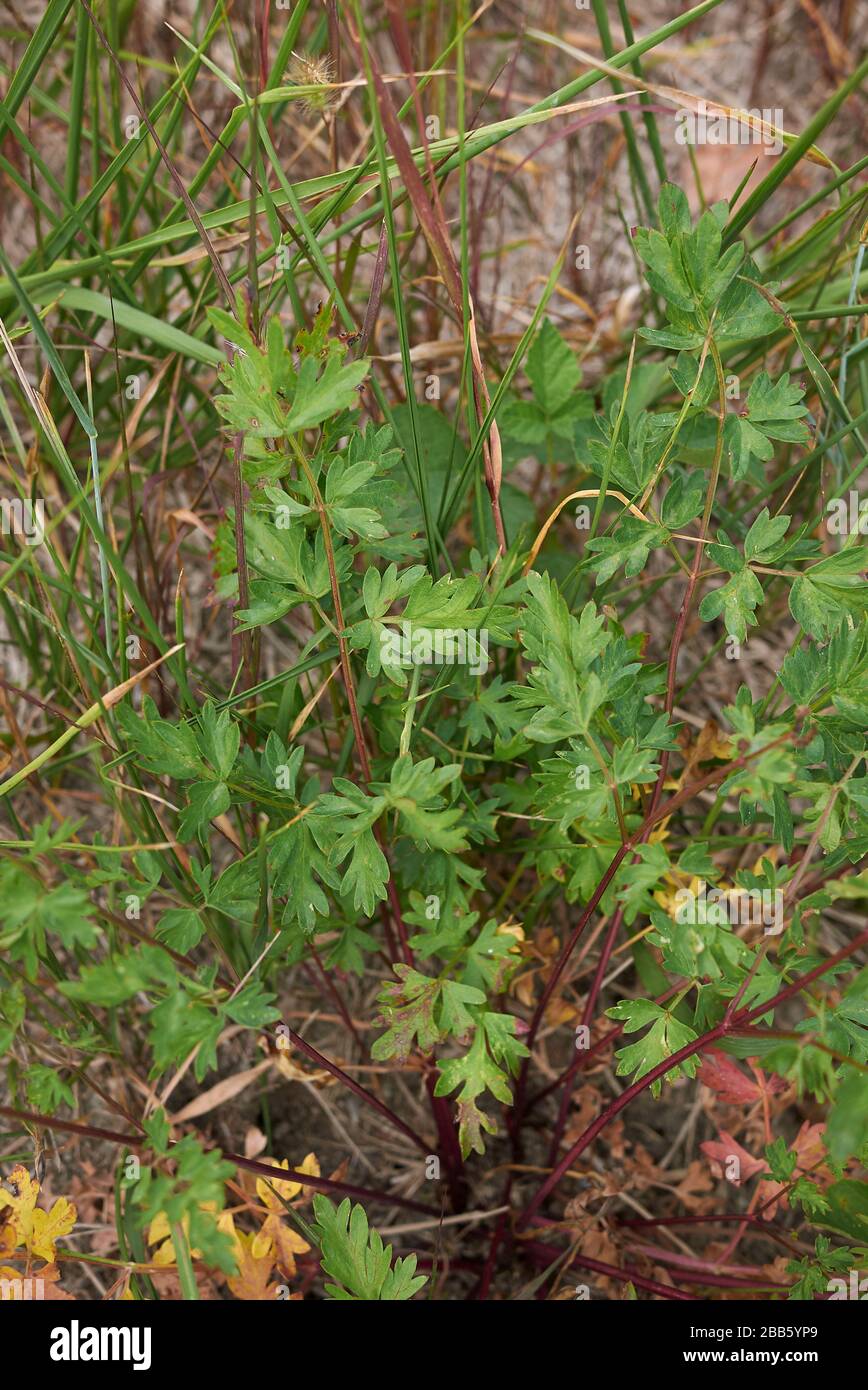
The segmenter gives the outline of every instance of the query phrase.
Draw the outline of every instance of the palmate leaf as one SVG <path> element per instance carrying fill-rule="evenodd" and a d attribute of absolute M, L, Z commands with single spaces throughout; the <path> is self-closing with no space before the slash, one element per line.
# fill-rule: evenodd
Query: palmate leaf
<path fill-rule="evenodd" d="M 370 917 L 374 911 L 377 902 L 386 900 L 389 875 L 388 863 L 370 828 L 364 828 L 354 835 L 350 860 L 340 884 L 341 894 L 351 895 L 355 909 Z"/>
<path fill-rule="evenodd" d="M 613 882 L 613 888 L 624 907 L 625 920 L 629 926 L 639 913 L 650 911 L 653 904 L 650 891 L 657 887 L 670 867 L 668 854 L 663 844 L 656 842 L 648 844 L 641 844 L 636 847 L 636 862 L 628 862 L 622 865 Z"/>
<path fill-rule="evenodd" d="M 807 438 L 807 427 L 786 428 L 783 422 L 801 419 L 809 413 L 804 403 L 805 388 L 797 384 L 790 384 L 790 374 L 786 373 L 774 384 L 766 371 L 761 371 L 753 381 L 747 399 L 747 413 L 752 423 L 772 438 L 790 440 Z"/>
<path fill-rule="evenodd" d="M 610 642 L 610 635 L 604 628 L 604 620 L 592 602 L 586 604 L 578 619 L 571 613 L 551 577 L 532 572 L 528 575 L 529 601 L 520 621 L 522 643 L 534 665 L 524 685 L 510 688 L 519 708 L 535 710 L 524 728 L 525 736 L 536 741 L 553 742 L 583 733 L 605 695 L 602 684 L 589 668 Z"/>
<path fill-rule="evenodd" d="M 460 776 L 460 767 L 457 763 L 436 768 L 433 757 L 414 764 L 408 754 L 394 761 L 389 784 L 374 784 L 382 789 L 385 801 L 397 811 L 401 830 L 412 838 L 419 848 L 439 849 L 452 854 L 468 847 L 465 833 L 457 826 L 463 814 L 460 808 L 442 809 L 444 801 L 440 790 Z"/>
<path fill-rule="evenodd" d="M 526 373 L 532 385 L 535 399 L 546 415 L 553 417 L 564 407 L 579 387 L 581 379 L 581 371 L 575 354 L 561 336 L 551 321 L 546 317 L 529 351 L 526 366 Z"/>
<path fill-rule="evenodd" d="M 86 1001 L 99 1007 L 112 1008 L 130 999 L 140 991 L 151 990 L 157 984 L 173 991 L 177 980 L 177 967 L 166 953 L 151 946 L 145 946 L 81 969 L 79 979 L 62 982 L 58 987 L 61 993 L 74 1000 Z"/>
<path fill-rule="evenodd" d="M 329 967 L 363 976 L 366 968 L 365 955 L 375 953 L 380 947 L 374 934 L 350 923 L 343 927 L 331 948 L 326 962 Z"/>
<path fill-rule="evenodd" d="M 146 770 L 156 775 L 165 775 L 177 780 L 188 780 L 208 775 L 208 769 L 192 727 L 185 723 L 172 723 L 159 717 L 156 706 L 149 696 L 143 698 L 141 715 L 137 715 L 129 705 L 123 704 L 119 707 L 116 716 L 134 751 L 138 762 Z"/>
<path fill-rule="evenodd" d="M 296 924 L 307 936 L 314 932 L 318 918 L 327 916 L 329 904 L 322 885 L 337 891 L 340 885 L 340 877 L 332 866 L 329 856 L 334 843 L 334 829 L 328 819 L 313 812 L 282 829 L 269 845 L 268 854 L 269 870 L 274 892 L 286 898 L 283 920 L 286 925 Z"/>
<path fill-rule="evenodd" d="M 741 642 L 746 641 L 748 625 L 756 625 L 755 609 L 763 602 L 764 593 L 757 577 L 747 565 L 738 571 L 722 586 L 705 595 L 700 605 L 699 612 L 703 621 L 711 621 L 722 614 L 727 632 Z"/>
<path fill-rule="evenodd" d="M 390 484 L 372 481 L 391 468 L 393 452 L 385 449 L 392 431 L 388 427 L 376 433 L 370 426 L 365 439 L 370 441 L 370 451 L 363 449 L 361 434 L 355 434 L 352 438 L 346 455 L 338 454 L 332 458 L 326 474 L 323 492 L 325 511 L 332 529 L 345 537 L 354 534 L 367 541 L 385 539 L 389 533 L 384 523 L 380 506 L 371 504 L 389 504 L 393 490 Z M 383 460 L 376 456 L 381 447 L 386 455 Z M 310 490 L 305 485 L 304 492 L 310 497 Z M 301 510 L 313 511 L 312 501 L 310 506 Z M 361 457 L 369 451 L 374 457 Z"/>
<path fill-rule="evenodd" d="M 652 549 L 666 543 L 670 533 L 662 526 L 641 521 L 637 518 L 627 517 L 619 523 L 613 535 L 587 541 L 586 550 L 600 558 L 593 561 L 592 566 L 596 571 L 596 584 L 600 585 L 613 576 L 622 565 L 628 577 L 641 573 L 645 566 Z"/>
<path fill-rule="evenodd" d="M 430 1052 L 445 1036 L 465 1036 L 475 1025 L 475 1020 L 467 1008 L 484 1005 L 486 996 L 480 989 L 447 979 L 433 979 L 404 964 L 397 964 L 392 967 L 400 983 L 388 982 L 384 984 L 378 997 L 383 1021 L 388 1025 L 387 1030 L 372 1046 L 372 1056 L 379 1060 L 392 1057 L 405 1061 L 415 1043 L 423 1053 Z"/>
<path fill-rule="evenodd" d="M 238 992 L 229 998 L 223 1007 L 226 1015 L 234 1022 L 248 1028 L 261 1029 L 281 1018 L 280 1009 L 274 1008 L 275 994 L 266 990 L 260 980 L 254 978 Z"/>
<path fill-rule="evenodd" d="M 464 1158 L 472 1151 L 483 1153 L 485 1148 L 481 1132 L 497 1133 L 496 1123 L 476 1103 L 486 1090 L 497 1100 L 508 1105 L 513 1098 L 508 1076 L 517 1074 L 522 1058 L 528 1056 L 528 1049 L 515 1035 L 516 1022 L 513 1016 L 486 1010 L 479 1017 L 470 1047 L 462 1056 L 440 1061 L 438 1065 L 440 1073 L 435 1089 L 435 1096 L 447 1095 L 458 1089 L 459 1141 Z M 483 1003 L 485 996 L 479 991 L 474 991 Z"/>
<path fill-rule="evenodd" d="M 440 989 L 440 982 L 425 976 L 406 965 L 398 964 L 392 967 L 399 978 L 399 983 L 388 982 L 382 986 L 378 999 L 383 1020 L 388 1026 L 386 1032 L 373 1043 L 370 1054 L 375 1061 L 394 1058 L 400 1061 L 407 1060 L 415 1043 L 424 1054 L 430 1052 L 440 1039 L 440 1028 L 435 1019 L 435 1007 Z"/>
<path fill-rule="evenodd" d="M 783 540 L 789 527 L 790 518 L 787 514 L 771 517 L 768 508 L 763 508 L 749 529 L 744 542 L 745 561 L 770 564 L 786 551 L 787 547 Z"/>
<path fill-rule="evenodd" d="M 860 620 L 868 611 L 868 584 L 860 577 L 868 566 L 868 546 L 852 545 L 822 560 L 808 569 L 793 583 L 790 595 L 790 611 L 797 622 L 812 636 L 821 640 L 831 636 L 848 616 Z"/>
<path fill-rule="evenodd" d="M 354 908 L 370 917 L 378 901 L 385 900 L 390 869 L 373 833 L 373 827 L 388 804 L 384 797 L 367 795 L 347 779 L 335 778 L 333 784 L 334 792 L 320 798 L 317 813 L 317 824 L 323 826 L 330 838 L 329 864 L 336 867 L 349 860 L 340 883 L 340 893 L 352 895 Z"/>
<path fill-rule="evenodd" d="M 274 516 L 260 511 L 248 511 L 245 516 L 245 537 L 248 563 L 254 571 L 270 582 L 289 586 L 292 592 L 286 598 L 302 596 L 320 598 L 330 591 L 330 579 L 325 545 L 321 530 L 310 541 L 304 523 L 297 522 L 286 527 L 277 524 Z M 335 551 L 336 569 L 339 581 L 345 579 L 351 565 L 351 556 L 345 546 Z"/>
<path fill-rule="evenodd" d="M 860 1150 L 868 1143 L 868 1075 L 858 1070 L 852 1069 L 847 1071 L 838 1089 L 826 1129 L 826 1142 L 833 1158 L 841 1163 Z"/>
<path fill-rule="evenodd" d="M 515 398 L 509 400 L 500 413 L 499 422 L 506 438 L 530 444 L 543 444 L 548 436 L 553 435 L 565 440 L 572 440 L 577 419 L 590 419 L 593 413 L 593 398 L 588 392 L 579 390 L 581 370 L 575 353 L 561 336 L 550 320 L 546 317 L 528 353 L 526 371 L 533 390 L 532 401 Z"/>
<path fill-rule="evenodd" d="M 46 932 L 70 949 L 77 945 L 92 949 L 99 939 L 97 928 L 92 916 L 94 909 L 85 890 L 68 881 L 61 883 L 54 889 L 46 890 L 38 877 L 11 863 L 4 863 L 0 869 L 0 898 L 4 907 L 0 919 L 0 949 L 8 952 L 12 959 L 23 961 L 29 978 L 36 978 L 40 956 L 45 953 L 47 946 Z"/>
<path fill-rule="evenodd" d="M 195 1249 L 208 1264 L 230 1275 L 235 1274 L 236 1264 L 230 1238 L 218 1228 L 215 1212 L 222 1210 L 225 1198 L 224 1183 L 235 1174 L 235 1167 L 214 1150 L 205 1150 L 192 1135 L 186 1135 L 169 1149 L 167 1128 L 161 1111 L 156 1118 L 163 1120 L 163 1127 L 155 1123 L 152 1115 L 147 1134 L 155 1148 L 165 1157 L 170 1151 L 172 1172 L 166 1163 L 156 1166 L 143 1166 L 139 1178 L 129 1191 L 127 1199 L 136 1210 L 144 1226 L 160 1221 L 170 1228 L 181 1227 L 186 1235 L 191 1249 Z"/>
<path fill-rule="evenodd" d="M 330 417 L 356 404 L 356 390 L 367 374 L 368 364 L 363 360 L 346 363 L 341 362 L 337 353 L 330 352 L 320 372 L 320 362 L 310 357 L 304 359 L 299 370 L 292 405 L 284 422 L 283 433 L 294 433 L 320 424 Z"/>
<path fill-rule="evenodd" d="M 119 722 L 135 751 L 136 761 L 154 775 L 167 775 L 179 781 L 195 783 L 188 792 L 188 801 L 180 817 L 178 833 L 182 841 L 198 836 L 202 839 L 210 822 L 227 811 L 231 803 L 231 794 L 226 781 L 235 765 L 240 745 L 240 730 L 227 709 L 218 714 L 212 701 L 207 701 L 202 709 L 199 725 L 184 722 L 172 723 L 158 717 L 153 701 L 145 697 L 140 718 L 124 705 L 118 712 Z"/>
<path fill-rule="evenodd" d="M 697 1033 L 687 1025 L 682 1023 L 667 1009 L 649 999 L 624 1000 L 606 1011 L 608 1016 L 623 1022 L 625 1033 L 632 1033 L 651 1024 L 649 1030 L 641 1040 L 617 1051 L 618 1065 L 616 1071 L 618 1075 L 631 1075 L 636 1082 L 666 1059 L 697 1038 Z M 698 1056 L 687 1058 L 664 1075 L 666 1082 L 673 1082 L 679 1075 L 694 1076 L 699 1064 Z M 652 1094 L 658 1098 L 663 1085 L 659 1078 L 651 1086 Z"/>
<path fill-rule="evenodd" d="M 157 1076 L 170 1066 L 179 1065 L 195 1050 L 194 1075 L 199 1082 L 217 1064 L 217 1042 L 225 1023 L 223 1015 L 189 994 L 178 979 L 177 986 L 149 1012 L 149 1038 L 154 1060 L 153 1075 Z"/>
<path fill-rule="evenodd" d="M 648 942 L 661 950 L 665 967 L 678 975 L 712 981 L 732 978 L 739 965 L 743 964 L 750 953 L 748 947 L 733 931 L 731 926 L 713 922 L 686 922 L 673 919 L 659 909 L 653 909 L 650 915 L 656 929 L 648 938 Z"/>
<path fill-rule="evenodd" d="M 63 1104 L 74 1106 L 75 1100 L 72 1090 L 55 1067 L 50 1067 L 39 1064 L 32 1064 L 24 1074 L 28 1103 L 33 1107 L 43 1113 L 52 1114 Z"/>
<path fill-rule="evenodd" d="M 175 950 L 183 954 L 193 949 L 201 940 L 205 930 L 200 913 L 192 908 L 174 908 L 163 914 L 156 928 L 156 937 Z"/>
<path fill-rule="evenodd" d="M 803 402 L 804 388 L 796 384 L 790 385 L 789 374 L 785 374 L 774 384 L 766 372 L 761 372 L 752 382 L 743 414 L 727 416 L 725 424 L 725 445 L 729 455 L 732 477 L 738 481 L 747 474 L 752 456 L 766 463 L 774 457 L 773 440 L 804 444 L 810 439 L 809 431 L 801 419 L 809 413 Z"/>
<path fill-rule="evenodd" d="M 427 1282 L 426 1276 L 416 1275 L 416 1255 L 396 1259 L 392 1266 L 392 1245 L 385 1246 L 377 1231 L 370 1228 L 365 1210 L 345 1197 L 337 1209 L 325 1195 L 316 1193 L 313 1200 L 323 1270 L 336 1282 L 325 1286 L 326 1292 L 333 1300 L 404 1301 L 412 1298 Z"/>
<path fill-rule="evenodd" d="M 366 360 L 344 363 L 345 347 L 334 340 L 323 340 L 324 355 L 320 356 L 310 341 L 297 372 L 285 345 L 279 319 L 275 315 L 269 322 L 266 349 L 261 348 L 242 327 L 220 310 L 212 310 L 210 316 L 216 327 L 241 350 L 234 353 L 231 361 L 221 366 L 220 377 L 228 392 L 215 398 L 215 404 L 232 430 L 242 432 L 248 440 L 277 439 L 320 425 L 330 417 L 350 408 L 356 403 L 356 391 L 369 370 Z"/>
<path fill-rule="evenodd" d="M 457 580 L 445 574 L 435 582 L 428 573 L 423 572 L 411 589 L 401 619 L 423 628 L 438 629 L 462 629 L 484 627 L 494 632 L 502 632 L 512 616 L 512 610 L 504 605 L 490 606 L 477 578 L 470 576 Z"/>
<path fill-rule="evenodd" d="M 494 736 L 507 741 L 521 726 L 523 721 L 514 704 L 510 701 L 508 688 L 502 678 L 498 675 L 484 685 L 474 700 L 467 704 L 461 715 L 461 726 L 466 729 L 469 742 L 472 748 L 482 742 L 490 742 Z"/>
<path fill-rule="evenodd" d="M 227 811 L 231 803 L 231 795 L 228 787 L 224 781 L 207 780 L 193 785 L 188 794 L 188 803 L 179 820 L 178 833 L 181 840 L 186 841 L 197 836 L 201 838 L 210 822 Z"/>
<path fill-rule="evenodd" d="M 459 1138 L 462 1154 L 466 1157 L 470 1151 L 484 1152 L 481 1130 L 496 1134 L 496 1123 L 477 1106 L 478 1097 L 487 1090 L 498 1100 L 507 1104 L 511 1102 L 512 1093 L 507 1074 L 494 1059 L 487 1045 L 485 1030 L 477 1026 L 470 1048 L 463 1056 L 438 1062 L 440 1073 L 435 1089 L 435 1096 L 447 1095 L 460 1088 L 457 1099 L 459 1114 Z"/>

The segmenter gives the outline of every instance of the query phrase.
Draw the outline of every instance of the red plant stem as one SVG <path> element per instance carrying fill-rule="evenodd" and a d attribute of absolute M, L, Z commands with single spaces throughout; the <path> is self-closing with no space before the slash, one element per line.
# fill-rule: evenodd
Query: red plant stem
<path fill-rule="evenodd" d="M 756 1214 L 742 1213 L 715 1213 L 711 1214 L 697 1214 L 642 1218 L 614 1218 L 618 1226 L 635 1228 L 733 1222 L 746 1222 L 760 1226 L 766 1231 L 771 1233 L 772 1228 Z"/>
<path fill-rule="evenodd" d="M 288 1025 L 284 1025 L 292 1043 L 303 1053 L 331 1074 L 408 1138 L 427 1156 L 431 1147 L 380 1100 L 338 1066 L 320 1053 Z"/>
<path fill-rule="evenodd" d="M 487 1299 L 490 1286 L 493 1277 L 497 1254 L 503 1239 L 507 1221 L 508 1212 L 502 1212 L 496 1223 L 485 1264 L 482 1276 L 475 1295 L 476 1300 L 483 1301 Z M 511 1194 L 513 1175 L 510 1173 L 503 1196 L 503 1205 L 509 1205 Z"/>
<path fill-rule="evenodd" d="M 625 1228 L 661 1227 L 710 1223 L 738 1223 L 743 1226 L 749 1225 L 758 1228 L 756 1234 L 762 1236 L 786 1249 L 797 1258 L 801 1257 L 802 1251 L 782 1234 L 770 1220 L 763 1219 L 760 1213 L 771 1203 L 765 1203 L 759 1211 L 739 1213 L 716 1213 L 700 1215 L 686 1215 L 657 1218 L 613 1218 L 616 1224 Z M 778 1201 L 777 1195 L 773 1200 Z"/>
<path fill-rule="evenodd" d="M 674 1268 L 670 1272 L 673 1278 L 690 1285 L 701 1287 L 713 1287 L 759 1291 L 763 1290 L 784 1292 L 792 1286 L 770 1280 L 764 1277 L 743 1279 L 732 1276 L 691 1274 L 683 1270 Z"/>
<path fill-rule="evenodd" d="M 406 965 L 414 966 L 415 962 L 412 950 L 409 944 L 408 935 L 401 911 L 396 887 L 390 871 L 387 890 L 391 912 L 398 935 L 402 955 Z M 374 832 L 385 858 L 386 856 L 386 845 L 379 826 L 374 826 Z M 367 779 L 370 780 L 370 772 Z"/>
<path fill-rule="evenodd" d="M 432 1058 L 432 1063 L 426 1082 L 432 1111 L 438 1131 L 439 1147 L 445 1158 L 447 1170 L 447 1179 L 453 1211 L 456 1215 L 466 1208 L 467 1186 L 462 1156 L 450 1105 L 444 1096 L 435 1096 L 434 1091 L 436 1083 L 435 1066 Z"/>
<path fill-rule="evenodd" d="M 575 1074 L 589 1059 L 615 1041 L 623 1032 L 623 1023 L 614 1026 L 589 1048 L 581 1051 L 577 1051 L 575 1058 L 565 1070 L 553 1081 L 530 1098 L 526 1107 L 526 1113 L 572 1078 Z M 654 1003 L 663 1004 L 685 986 L 683 981 L 674 984 L 662 994 L 655 998 Z"/>
<path fill-rule="evenodd" d="M 695 1296 L 670 1286 L 661 1284 L 630 1269 L 622 1269 L 585 1256 L 575 1255 L 567 1263 L 566 1267 L 584 1269 L 624 1283 L 629 1283 L 668 1300 L 683 1301 L 696 1301 Z M 537 1241 L 523 1241 L 520 1246 L 538 1263 L 550 1264 L 564 1253 L 557 1248 Z"/>
<path fill-rule="evenodd" d="M 566 965 L 584 929 L 624 858 L 641 842 L 655 824 L 667 819 L 682 805 L 690 801 L 701 791 L 728 777 L 735 771 L 783 743 L 793 741 L 789 729 L 785 734 L 750 753 L 744 753 L 722 767 L 713 770 L 683 788 L 661 805 L 653 804 L 638 831 L 620 845 L 580 917 L 578 922 L 560 955 L 534 1013 L 525 1042 L 530 1052 L 548 1004 Z M 524 1099 L 530 1060 L 529 1055 L 524 1058 L 517 1085 L 512 1128 L 516 1132 L 524 1113 Z"/>
<path fill-rule="evenodd" d="M 531 1051 L 546 1008 L 556 988 L 568 960 L 588 922 L 625 856 L 632 846 L 623 843 L 618 849 L 582 913 L 551 974 L 543 991 L 532 1018 L 526 1040 L 526 1047 Z M 514 1128 L 518 1129 L 524 1113 L 524 1102 L 530 1058 L 529 1054 L 524 1059 L 516 1088 L 514 1111 Z"/>
<path fill-rule="evenodd" d="M 715 1041 L 763 1016 L 800 991 L 868 942 L 868 929 L 858 935 L 853 941 L 783 989 L 770 1000 L 752 1009 L 742 1011 L 732 1019 L 726 1019 L 659 1063 L 641 1078 L 625 1089 L 588 1127 L 542 1184 L 518 1220 L 518 1227 L 524 1226 L 578 1158 L 604 1128 L 638 1095 L 681 1063 L 705 1049 Z"/>
<path fill-rule="evenodd" d="M 378 1190 L 359 1187 L 341 1181 L 311 1175 L 291 1169 L 280 1168 L 227 1151 L 213 1145 L 204 1145 L 205 1151 L 218 1153 L 227 1161 L 242 1169 L 272 1180 L 293 1181 L 322 1192 L 337 1192 L 354 1197 L 361 1201 L 375 1201 L 435 1217 L 442 1215 L 438 1208 Z M 118 1144 L 134 1150 L 148 1147 L 141 1135 L 122 1133 L 11 1107 L 0 1105 L 0 1115 L 49 1129 Z"/>
<path fill-rule="evenodd" d="M 624 907 L 619 907 L 614 914 L 603 946 L 582 1015 L 581 1025 L 589 1029 L 593 1021 L 597 1001 L 605 974 L 624 915 Z M 573 1093 L 575 1072 L 564 1085 L 548 1158 L 549 1167 L 554 1165 L 560 1145 Z"/>
<path fill-rule="evenodd" d="M 360 1055 L 366 1056 L 366 1048 L 339 990 L 326 971 L 319 955 L 313 942 L 310 945 L 312 957 L 326 989 L 333 1001 L 346 1027 L 353 1037 L 359 1047 Z"/>
<path fill-rule="evenodd" d="M 680 1274 L 686 1277 L 690 1275 L 719 1277 L 737 1281 L 746 1286 L 752 1286 L 758 1282 L 785 1287 L 790 1287 L 787 1283 L 766 1277 L 758 1280 L 755 1271 L 748 1267 L 740 1265 L 728 1265 L 721 1260 L 713 1261 L 693 1258 L 653 1245 L 640 1245 L 635 1248 L 637 1253 L 645 1256 L 659 1263 L 672 1266 L 673 1277 Z M 698 1278 L 694 1282 L 701 1282 Z"/>

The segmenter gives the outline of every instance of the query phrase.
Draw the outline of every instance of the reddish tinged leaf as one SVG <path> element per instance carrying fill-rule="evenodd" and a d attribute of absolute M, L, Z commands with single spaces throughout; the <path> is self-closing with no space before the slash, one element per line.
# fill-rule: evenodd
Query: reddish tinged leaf
<path fill-rule="evenodd" d="M 709 1049 L 705 1056 L 697 1074 L 698 1079 L 717 1094 L 723 1103 L 736 1105 L 750 1104 L 786 1088 L 786 1083 L 780 1077 L 766 1078 L 758 1068 L 752 1068 L 755 1079 L 748 1077 L 731 1057 L 717 1049 Z"/>
<path fill-rule="evenodd" d="M 751 1155 L 726 1131 L 720 1129 L 718 1141 L 707 1141 L 699 1145 L 702 1151 L 711 1161 L 712 1171 L 716 1177 L 727 1177 L 735 1186 L 739 1186 L 757 1173 L 766 1171 L 767 1165 L 764 1158 L 756 1159 Z M 738 1160 L 738 1168 L 734 1169 L 732 1163 L 733 1158 Z"/>

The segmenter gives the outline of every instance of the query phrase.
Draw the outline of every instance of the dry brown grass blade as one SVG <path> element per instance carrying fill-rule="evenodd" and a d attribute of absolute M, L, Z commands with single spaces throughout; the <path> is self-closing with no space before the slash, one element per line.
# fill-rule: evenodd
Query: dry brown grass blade
<path fill-rule="evenodd" d="M 536 29 L 528 29 L 528 35 L 552 44 L 597 70 L 655 96 L 681 109 L 686 109 L 695 114 L 703 114 L 707 117 L 723 117 L 747 126 L 754 132 L 776 143 L 786 138 L 795 139 L 794 135 L 746 111 L 732 107 L 711 97 L 701 97 L 672 86 L 651 83 L 626 69 L 617 69 L 601 59 L 594 57 L 583 50 Z M 805 151 L 804 159 L 835 171 L 836 165 L 819 147 L 812 145 Z"/>
<path fill-rule="evenodd" d="M 190 217 L 208 253 L 217 280 L 225 297 L 229 312 L 234 312 L 234 297 L 231 285 L 206 229 L 177 169 L 161 140 L 133 85 L 130 81 L 120 61 L 87 0 L 80 1 L 100 42 L 109 55 L 118 75 L 138 113 L 148 130 L 176 186 Z"/>
<path fill-rule="evenodd" d="M 365 46 L 351 17 L 347 15 L 345 19 L 360 64 L 370 72 L 386 137 L 400 172 L 406 190 L 451 301 L 467 334 L 471 352 L 475 412 L 479 426 L 483 424 L 490 402 L 475 326 L 473 306 L 468 293 L 469 317 L 465 312 L 465 302 L 460 274 L 436 187 L 436 181 L 422 121 L 421 127 L 431 179 L 432 193 L 430 198 L 399 121 L 397 112 L 374 55 Z M 492 420 L 483 444 L 484 476 L 491 503 L 494 526 L 500 553 L 506 553 L 506 540 L 500 502 L 502 471 L 502 452 L 497 424 Z M 400 55 L 409 71 L 413 71 L 412 54 L 403 52 L 406 40 L 398 38 Z M 402 26 L 396 22 L 395 31 L 400 35 Z"/>

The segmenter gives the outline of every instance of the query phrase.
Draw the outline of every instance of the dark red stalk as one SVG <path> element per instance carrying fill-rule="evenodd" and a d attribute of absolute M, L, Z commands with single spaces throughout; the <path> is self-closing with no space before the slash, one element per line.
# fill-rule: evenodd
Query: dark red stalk
<path fill-rule="evenodd" d="M 582 1015 L 581 1026 L 589 1028 L 593 1022 L 597 1001 L 604 977 L 624 915 L 624 907 L 619 907 L 614 914 L 603 946 Z M 548 1158 L 549 1167 L 554 1164 L 560 1145 L 573 1093 L 575 1071 L 564 1085 Z"/>
<path fill-rule="evenodd" d="M 311 954 L 324 985 L 343 1021 L 346 1028 L 351 1034 L 358 1046 L 361 1056 L 366 1056 L 366 1048 L 347 1007 L 339 991 L 325 969 L 315 945 L 311 942 Z M 314 972 L 309 972 L 311 976 Z"/>
<path fill-rule="evenodd" d="M 605 1127 L 638 1095 L 676 1066 L 705 1049 L 715 1041 L 763 1016 L 800 991 L 868 942 L 868 929 L 822 963 L 784 988 L 770 1000 L 750 1010 L 742 1011 L 732 1019 L 726 1019 L 652 1068 L 646 1075 L 626 1088 L 589 1126 L 539 1188 L 517 1223 L 520 1228 L 531 1219 L 541 1204 L 579 1157 Z"/>
<path fill-rule="evenodd" d="M 642 842 L 654 825 L 669 818 L 680 806 L 690 801 L 701 791 L 730 776 L 733 772 L 785 742 L 792 742 L 792 733 L 789 731 L 752 753 L 744 753 L 722 767 L 715 769 L 694 781 L 660 805 L 656 790 L 651 807 L 638 831 L 621 844 L 581 914 L 578 922 L 560 955 L 533 1016 L 525 1045 L 531 1050 L 546 1008 L 567 963 L 582 933 L 626 855 Z M 514 1133 L 520 1124 L 524 1111 L 524 1097 L 530 1060 L 529 1056 L 524 1059 L 517 1085 L 512 1126 Z"/>
<path fill-rule="evenodd" d="M 311 1175 L 292 1169 L 277 1169 L 272 1165 L 247 1158 L 213 1145 L 204 1145 L 205 1151 L 218 1153 L 227 1161 L 240 1168 L 271 1180 L 296 1181 L 317 1191 L 341 1193 L 356 1198 L 360 1201 L 376 1201 L 389 1206 L 395 1206 L 437 1218 L 442 1214 L 437 1208 L 386 1192 L 360 1187 L 340 1181 Z M 141 1135 L 117 1132 L 94 1126 L 0 1105 L 0 1115 L 49 1129 L 118 1144 L 134 1150 L 148 1147 Z"/>
<path fill-rule="evenodd" d="M 624 858 L 632 846 L 623 843 L 618 849 L 582 913 L 549 978 L 533 1015 L 526 1040 L 526 1046 L 531 1050 L 547 1006 L 563 973 L 570 956 L 593 913 Z M 523 1117 L 526 1086 L 530 1059 L 529 1054 L 524 1060 L 516 1089 L 513 1127 L 516 1131 Z"/>
<path fill-rule="evenodd" d="M 576 1056 L 567 1068 L 553 1081 L 532 1096 L 527 1103 L 526 1114 L 540 1102 L 558 1089 L 572 1078 L 575 1074 L 589 1059 L 615 1041 L 623 1032 L 623 1023 L 614 1026 L 589 1048 L 582 1051 L 577 1051 Z M 658 1004 L 664 1003 L 683 988 L 683 982 L 673 984 L 667 991 L 655 998 L 654 1002 Z"/>
<path fill-rule="evenodd" d="M 738 1289 L 757 1291 L 777 1291 L 784 1292 L 791 1286 L 770 1280 L 764 1277 L 741 1279 L 732 1276 L 691 1274 L 683 1270 L 674 1268 L 670 1271 L 673 1278 L 696 1287 L 708 1287 Z"/>
<path fill-rule="evenodd" d="M 758 1225 L 771 1234 L 770 1225 L 754 1213 L 713 1213 L 711 1214 L 698 1214 L 640 1218 L 614 1218 L 618 1226 L 636 1228 L 687 1225 L 709 1223 L 742 1222 Z"/>
<path fill-rule="evenodd" d="M 382 1102 L 364 1087 L 308 1043 L 288 1025 L 284 1025 L 287 1033 L 294 1046 L 340 1081 L 358 1097 L 398 1129 L 426 1155 L 430 1152 L 430 1146 Z"/>
<path fill-rule="evenodd" d="M 566 1267 L 584 1269 L 624 1283 L 632 1283 L 636 1287 L 655 1294 L 665 1299 L 679 1301 L 696 1301 L 694 1295 L 648 1278 L 629 1268 L 621 1269 L 589 1257 L 577 1255 L 568 1260 Z M 550 1264 L 565 1253 L 555 1247 L 536 1241 L 523 1241 L 520 1246 L 538 1263 Z"/>

